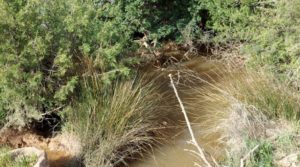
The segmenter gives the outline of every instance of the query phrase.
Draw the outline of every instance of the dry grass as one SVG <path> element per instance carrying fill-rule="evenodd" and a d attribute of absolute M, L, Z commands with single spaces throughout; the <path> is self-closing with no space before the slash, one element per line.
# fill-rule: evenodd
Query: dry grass
<path fill-rule="evenodd" d="M 178 64 L 168 68 L 153 72 L 148 71 L 148 75 L 143 81 L 139 79 L 119 83 L 104 89 L 97 82 L 95 77 L 90 81 L 85 81 L 83 85 L 85 92 L 80 103 L 73 106 L 78 111 L 71 111 L 68 115 L 69 120 L 67 124 L 68 130 L 79 136 L 82 144 L 82 155 L 86 166 L 114 166 L 127 163 L 141 156 L 143 152 L 149 151 L 153 145 L 158 143 L 157 139 L 161 138 L 167 126 L 174 129 L 178 127 L 182 128 L 184 124 L 176 98 L 170 86 L 167 74 L 171 73 L 174 77 L 174 83 L 182 100 L 193 127 L 198 126 L 199 131 L 194 132 L 201 138 L 205 151 L 216 157 L 217 161 L 232 166 L 239 166 L 242 158 L 246 166 L 265 160 L 267 164 L 272 156 L 254 160 L 252 154 L 262 150 L 268 152 L 270 147 L 264 142 L 255 143 L 256 145 L 249 145 L 249 141 L 258 141 L 269 138 L 266 134 L 268 130 L 281 125 L 279 123 L 275 126 L 271 123 L 279 119 L 285 119 L 295 123 L 299 118 L 300 105 L 298 104 L 299 96 L 277 80 L 272 76 L 259 71 L 252 71 L 239 68 L 232 68 L 215 62 L 202 59 L 196 59 L 186 63 Z M 259 143 L 257 150 L 251 151 Z"/>
<path fill-rule="evenodd" d="M 79 137 L 82 144 L 82 150 L 81 154 L 84 160 L 85 166 L 112 166 L 125 165 L 129 162 L 141 156 L 143 152 L 150 149 L 154 144 L 158 144 L 158 139 L 162 137 L 162 132 L 165 127 L 162 123 L 169 113 L 169 107 L 163 104 L 163 95 L 159 94 L 158 87 L 152 82 L 143 83 L 139 80 L 133 81 L 126 81 L 104 89 L 94 88 L 95 84 L 85 83 L 86 94 L 84 95 L 81 103 L 73 107 L 78 111 L 70 111 L 67 116 L 68 122 L 65 128 Z"/>
<path fill-rule="evenodd" d="M 249 148 L 248 141 L 257 140 L 267 140 L 266 132 L 272 127 L 272 120 L 282 119 L 291 120 L 290 125 L 299 120 L 300 105 L 298 103 L 299 99 L 299 95 L 295 94 L 290 88 L 288 88 L 273 77 L 262 72 L 228 68 L 216 71 L 216 75 L 212 79 L 204 74 L 198 74 L 192 71 L 187 73 L 193 82 L 198 84 L 192 84 L 191 88 L 183 94 L 185 106 L 191 115 L 195 115 L 194 122 L 197 122 L 200 130 L 199 134 L 205 138 L 211 139 L 215 135 L 214 141 L 217 140 L 220 146 L 217 146 L 209 152 L 222 152 L 218 160 L 223 160 L 221 155 L 227 154 L 227 157 L 232 158 L 230 164 L 234 166 L 239 166 L 240 160 L 253 148 Z M 262 148 L 258 147 L 260 149 L 266 149 L 265 144 L 262 144 Z M 252 159 L 250 163 L 246 163 L 246 165 L 253 165 Z M 275 127 L 278 127 L 282 124 L 278 123 Z"/>

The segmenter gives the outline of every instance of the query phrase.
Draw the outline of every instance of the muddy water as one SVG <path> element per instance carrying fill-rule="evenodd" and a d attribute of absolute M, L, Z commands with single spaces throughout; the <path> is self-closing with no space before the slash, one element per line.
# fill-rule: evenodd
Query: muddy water
<path fill-rule="evenodd" d="M 188 81 L 179 70 L 177 75 L 172 69 L 170 73 L 175 74 L 174 79 L 181 83 L 177 84 L 182 99 L 185 104 L 190 120 L 192 120 L 192 127 L 197 141 L 203 149 L 217 160 L 219 161 L 226 157 L 221 136 L 221 131 L 217 130 L 218 123 L 221 122 L 220 118 L 225 115 L 218 116 L 210 109 L 212 108 L 218 111 L 222 111 L 226 105 L 218 102 L 218 104 L 211 100 L 208 104 L 206 99 L 204 99 L 202 94 L 194 90 L 196 88 L 208 86 L 206 84 L 198 81 Z M 174 112 L 179 113 L 178 122 L 182 127 L 180 131 L 178 131 L 168 139 L 167 144 L 165 144 L 159 148 L 154 148 L 152 152 L 145 156 L 138 162 L 130 166 L 133 167 L 191 167 L 197 164 L 203 165 L 203 162 L 192 152 L 197 150 L 195 148 L 191 143 L 191 136 L 185 124 L 182 113 L 179 108 L 174 107 Z M 212 83 L 217 82 L 223 76 L 222 66 L 217 63 L 198 58 L 182 64 L 176 69 L 186 69 L 191 70 L 197 73 L 197 75 L 206 81 Z M 169 93 L 174 95 L 174 92 L 170 88 Z M 178 103 L 176 99 L 176 103 Z"/>
<path fill-rule="evenodd" d="M 64 151 L 54 150 L 44 149 L 47 155 L 47 157 L 50 167 L 68 167 L 72 164 L 74 163 L 73 156 L 71 156 L 68 152 Z"/>
<path fill-rule="evenodd" d="M 135 164 L 131 167 L 192 167 L 196 164 L 204 164 L 197 156 L 190 151 L 196 151 L 195 147 L 189 143 L 190 139 L 189 133 L 185 129 L 181 135 L 175 137 L 169 141 L 170 143 L 156 150 L 152 153 L 148 155 L 142 160 Z M 218 134 L 212 135 L 214 136 L 206 137 L 196 136 L 199 144 L 214 157 L 221 159 L 223 152 L 217 150 L 221 150 L 222 146 L 221 144 L 217 142 L 216 138 L 218 138 Z M 198 128 L 194 126 L 193 128 L 196 133 Z"/>

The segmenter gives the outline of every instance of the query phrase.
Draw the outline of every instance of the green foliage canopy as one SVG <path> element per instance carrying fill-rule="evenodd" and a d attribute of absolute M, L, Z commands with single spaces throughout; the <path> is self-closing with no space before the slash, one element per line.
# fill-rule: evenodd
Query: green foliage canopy
<path fill-rule="evenodd" d="M 40 0 L 0 0 L 0 7 L 0 95 L 0 114 L 22 113 L 30 117 L 41 111 L 47 112 L 67 104 L 66 100 L 74 91 L 77 83 L 82 74 L 80 69 L 83 64 L 82 59 L 88 57 L 94 61 L 92 65 L 99 74 L 115 70 L 120 75 L 128 75 L 128 69 L 119 60 L 125 47 L 130 47 L 128 40 L 131 34 L 121 16 L 120 5 L 102 4 L 101 7 L 93 1 L 85 1 L 68 0 L 64 1 L 56 0 L 52 1 Z M 117 75 L 112 72 L 111 75 Z"/>
<path fill-rule="evenodd" d="M 61 110 L 73 100 L 80 95 L 81 91 L 78 83 L 85 76 L 93 75 L 100 76 L 105 84 L 109 84 L 117 78 L 129 76 L 132 64 L 138 62 L 133 54 L 138 45 L 135 41 L 139 34 L 146 35 L 148 42 L 154 41 L 173 40 L 180 42 L 190 42 L 211 43 L 215 45 L 236 42 L 241 42 L 246 44 L 243 49 L 247 54 L 251 54 L 252 64 L 258 65 L 267 64 L 275 71 L 293 71 L 299 63 L 297 56 L 299 52 L 298 26 L 292 21 L 299 22 L 299 3 L 295 0 L 287 2 L 283 0 L 277 2 L 260 0 L 125 0 L 50 0 L 0 0 L 0 124 L 6 123 L 1 118 L 17 113 L 28 120 L 32 119 L 38 119 L 41 112 L 49 112 Z M 272 16 L 276 19 L 267 19 Z"/>

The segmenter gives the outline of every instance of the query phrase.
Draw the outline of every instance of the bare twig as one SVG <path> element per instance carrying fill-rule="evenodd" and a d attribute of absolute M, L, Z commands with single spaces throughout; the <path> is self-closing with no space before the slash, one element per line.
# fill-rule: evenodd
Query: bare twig
<path fill-rule="evenodd" d="M 203 161 L 206 165 L 208 167 L 212 167 L 212 166 L 209 162 L 205 156 L 203 149 L 201 148 L 196 139 L 193 131 L 188 117 L 183 104 L 180 98 L 177 90 L 174 83 L 172 76 L 172 74 L 169 74 L 170 82 L 175 94 L 178 101 L 183 114 L 188 128 L 189 132 L 191 136 L 193 145 L 197 148 L 198 154 Z M 216 166 L 220 166 L 216 163 L 215 161 L 216 165 Z"/>
<path fill-rule="evenodd" d="M 244 161 L 247 160 L 254 151 L 259 148 L 259 145 L 257 145 L 247 153 L 240 161 L 240 167 L 244 167 Z"/>

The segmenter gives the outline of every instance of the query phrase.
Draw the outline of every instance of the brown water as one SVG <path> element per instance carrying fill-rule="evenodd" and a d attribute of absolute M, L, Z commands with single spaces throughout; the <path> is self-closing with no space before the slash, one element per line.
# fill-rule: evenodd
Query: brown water
<path fill-rule="evenodd" d="M 182 134 L 170 140 L 170 144 L 164 146 L 156 150 L 151 154 L 145 156 L 143 160 L 131 166 L 134 167 L 191 167 L 195 165 L 195 163 L 200 164 L 204 164 L 201 160 L 191 152 L 191 150 L 196 151 L 195 147 L 189 143 L 190 139 L 190 136 L 186 130 Z M 217 135 L 215 136 L 210 136 L 210 138 L 201 138 L 201 136 L 197 136 L 198 143 L 202 146 L 205 150 L 210 152 L 212 156 L 219 158 L 222 157 L 222 151 L 218 152 L 216 151 L 222 147 L 216 140 Z M 198 130 L 194 126 L 194 130 Z"/>
<path fill-rule="evenodd" d="M 218 124 L 221 120 L 222 116 L 217 116 L 211 109 L 222 111 L 226 105 L 221 103 L 217 99 L 217 103 L 213 100 L 208 101 L 204 99 L 204 95 L 194 90 L 194 89 L 207 86 L 206 84 L 198 81 L 187 81 L 183 74 L 179 74 L 173 77 L 181 83 L 177 84 L 181 98 L 185 104 L 187 112 L 189 113 L 190 120 L 192 120 L 192 127 L 197 141 L 202 148 L 217 160 L 222 160 L 225 156 L 225 152 L 223 148 L 221 137 L 221 131 L 218 130 Z M 194 164 L 203 164 L 199 157 L 192 153 L 192 151 L 196 151 L 195 147 L 191 144 L 191 136 L 183 120 L 183 115 L 178 107 L 173 106 L 175 112 L 177 112 L 178 122 L 182 127 L 180 131 L 178 131 L 168 139 L 166 144 L 158 148 L 154 148 L 152 152 L 145 156 L 138 162 L 129 166 L 133 167 L 191 167 L 196 165 Z M 203 79 L 209 82 L 218 82 L 218 78 L 222 76 L 222 67 L 217 63 L 206 61 L 203 59 L 198 58 L 182 64 L 178 69 L 186 68 L 195 72 Z M 175 96 L 173 91 L 170 88 L 169 93 Z M 174 71 L 169 73 L 177 74 Z M 174 104 L 179 102 L 176 101 Z"/>

